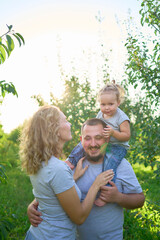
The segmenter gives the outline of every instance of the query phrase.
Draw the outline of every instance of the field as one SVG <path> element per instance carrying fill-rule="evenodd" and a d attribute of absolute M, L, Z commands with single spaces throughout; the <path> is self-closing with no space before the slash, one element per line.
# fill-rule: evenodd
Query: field
<path fill-rule="evenodd" d="M 150 167 L 146 168 L 142 165 L 137 164 L 133 166 L 136 174 L 141 184 L 146 197 L 146 201 L 144 207 L 133 211 L 125 210 L 124 238 L 126 240 L 134 239 L 135 240 L 156 240 L 160 239 L 160 193 L 159 182 L 154 178 L 153 173 Z M 8 228 L 12 228 L 9 234 L 5 239 L 11 240 L 23 240 L 26 232 L 30 225 L 27 216 L 27 207 L 29 203 L 33 200 L 32 189 L 29 178 L 21 171 L 19 167 L 7 169 L 8 180 L 8 184 L 0 184 L 0 216 L 6 216 L 9 223 L 11 221 L 11 225 L 8 223 Z M 2 223 L 0 218 L 0 228 L 2 228 Z"/>

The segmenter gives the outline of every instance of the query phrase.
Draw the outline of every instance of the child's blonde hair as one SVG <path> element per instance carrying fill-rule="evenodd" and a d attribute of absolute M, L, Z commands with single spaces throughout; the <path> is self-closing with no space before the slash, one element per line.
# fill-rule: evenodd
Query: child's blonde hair
<path fill-rule="evenodd" d="M 124 91 L 123 87 L 118 84 L 115 84 L 115 81 L 111 82 L 113 83 L 107 83 L 104 87 L 103 86 L 100 90 L 98 94 L 98 101 L 100 101 L 100 96 L 106 93 L 112 92 L 115 93 L 116 97 L 118 102 L 122 103 L 124 100 L 125 91 Z"/>

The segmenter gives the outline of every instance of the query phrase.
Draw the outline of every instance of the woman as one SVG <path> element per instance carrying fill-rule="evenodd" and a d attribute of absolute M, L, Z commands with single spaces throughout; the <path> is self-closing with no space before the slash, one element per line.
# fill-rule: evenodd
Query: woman
<path fill-rule="evenodd" d="M 82 158 L 81 160 L 76 171 L 75 170 L 74 178 L 71 170 L 65 162 L 59 160 L 64 144 L 68 141 L 72 139 L 71 132 L 71 125 L 66 119 L 65 115 L 57 108 L 53 106 L 43 106 L 36 112 L 28 123 L 27 123 L 22 132 L 20 142 L 20 154 L 22 161 L 22 168 L 26 170 L 30 177 L 31 182 L 33 186 L 33 193 L 35 197 L 39 202 L 39 209 L 42 213 L 43 222 L 36 227 L 31 226 L 27 234 L 26 239 L 32 240 L 33 239 L 44 240 L 57 239 L 75 240 L 75 236 L 76 224 L 82 224 L 89 214 L 95 199 L 97 193 L 101 186 L 105 185 L 113 176 L 113 172 L 111 171 L 101 173 L 97 178 L 89 190 L 86 199 L 81 203 L 80 201 L 81 193 L 74 181 L 83 175 L 87 168 L 82 169 Z"/>

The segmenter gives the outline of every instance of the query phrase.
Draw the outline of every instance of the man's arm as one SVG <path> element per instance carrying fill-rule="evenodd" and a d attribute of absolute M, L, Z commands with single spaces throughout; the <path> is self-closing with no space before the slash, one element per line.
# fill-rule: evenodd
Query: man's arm
<path fill-rule="evenodd" d="M 43 219 L 40 217 L 42 215 L 41 212 L 40 212 L 37 210 L 39 203 L 34 199 L 30 204 L 27 209 L 27 212 L 30 223 L 35 227 L 39 226 L 37 225 L 41 223 Z"/>
<path fill-rule="evenodd" d="M 101 187 L 101 191 L 100 198 L 104 201 L 108 203 L 116 203 L 120 205 L 121 207 L 129 209 L 133 209 L 142 207 L 144 205 L 145 197 L 143 193 L 144 192 L 138 193 L 134 193 L 126 194 L 119 192 L 116 186 L 113 182 L 109 181 L 109 182 L 111 185 L 111 187 L 109 187 L 105 186 Z"/>

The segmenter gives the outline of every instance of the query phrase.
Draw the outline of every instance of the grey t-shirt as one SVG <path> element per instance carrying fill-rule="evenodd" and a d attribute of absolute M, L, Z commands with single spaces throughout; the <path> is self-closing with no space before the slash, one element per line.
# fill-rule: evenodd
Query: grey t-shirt
<path fill-rule="evenodd" d="M 70 219 L 65 212 L 57 199 L 56 195 L 65 191 L 75 186 L 80 199 L 81 197 L 81 193 L 75 182 L 73 178 L 73 173 L 69 167 L 66 163 L 60 160 L 55 157 L 51 157 L 46 166 L 43 162 L 43 167 L 39 170 L 37 174 L 30 176 L 31 182 L 33 186 L 33 193 L 35 197 L 39 202 L 39 210 L 42 214 L 43 221 L 36 227 L 31 226 L 30 229 L 31 234 L 38 240 L 50 239 L 59 240 L 63 239 L 70 240 L 75 240 L 75 234 L 76 226 Z"/>
<path fill-rule="evenodd" d="M 103 114 L 100 110 L 95 118 L 98 118 L 104 121 L 107 125 L 111 126 L 114 130 L 119 131 L 120 131 L 120 126 L 123 122 L 127 120 L 127 121 L 131 122 L 130 121 L 127 115 L 119 108 L 117 108 L 117 110 L 113 117 L 112 117 L 108 119 L 104 119 Z M 129 143 L 127 141 L 125 142 L 120 141 L 115 138 L 111 136 L 110 138 L 110 142 L 113 144 L 117 144 L 122 146 L 126 148 L 127 150 L 129 147 Z"/>
<path fill-rule="evenodd" d="M 123 208 L 117 204 L 113 203 L 109 203 L 101 207 L 97 207 L 99 206 L 94 205 L 88 217 L 85 222 L 81 225 L 77 227 L 78 234 L 79 236 L 77 240 L 100 240 L 98 239 L 105 240 L 123 240 L 123 222 L 124 224 Z M 131 166 L 129 162 L 124 158 L 119 165 L 117 169 L 116 185 L 119 191 L 123 193 L 141 193 L 142 191 L 141 187 Z M 102 164 L 94 164 L 84 159 L 83 166 L 90 165 L 85 173 L 77 182 L 77 184 L 82 193 L 82 200 L 84 199 L 90 187 L 98 174 L 102 173 Z"/>

